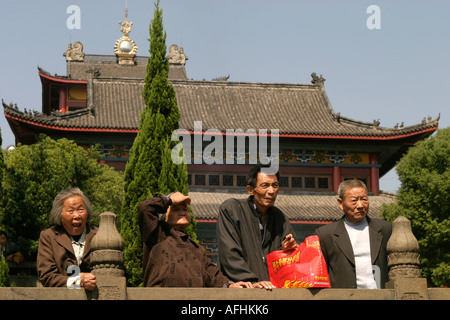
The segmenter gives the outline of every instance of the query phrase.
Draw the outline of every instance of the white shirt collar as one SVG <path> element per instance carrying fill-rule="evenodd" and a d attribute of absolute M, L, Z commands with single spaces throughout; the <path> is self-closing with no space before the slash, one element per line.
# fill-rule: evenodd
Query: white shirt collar
<path fill-rule="evenodd" d="M 78 240 L 76 242 L 72 236 L 70 237 L 71 239 L 72 247 L 74 251 L 77 261 L 78 265 L 80 265 L 81 264 L 84 251 L 84 249 L 86 238 L 86 226 L 85 228 L 83 231 L 83 232 Z"/>

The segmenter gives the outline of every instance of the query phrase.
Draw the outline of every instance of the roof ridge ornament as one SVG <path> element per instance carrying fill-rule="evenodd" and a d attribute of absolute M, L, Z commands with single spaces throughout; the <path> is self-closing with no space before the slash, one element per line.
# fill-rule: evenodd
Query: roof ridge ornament
<path fill-rule="evenodd" d="M 138 48 L 134 41 L 128 36 L 131 31 L 131 27 L 134 23 L 128 21 L 128 10 L 126 7 L 125 12 L 125 21 L 119 23 L 121 26 L 122 37 L 115 43 L 114 51 L 117 57 L 118 64 L 122 64 L 131 65 L 135 64 L 135 57 L 137 53 Z"/>
<path fill-rule="evenodd" d="M 378 130 L 379 127 L 381 123 L 380 119 L 375 119 L 373 120 L 372 129 L 377 130 Z"/>
<path fill-rule="evenodd" d="M 66 57 L 66 61 L 84 61 L 84 57 L 85 55 L 83 51 L 83 45 L 79 40 L 72 45 L 72 43 L 69 43 L 68 48 L 62 55 Z"/>
<path fill-rule="evenodd" d="M 184 49 L 181 45 L 179 49 L 176 44 L 172 44 L 169 48 L 169 54 L 167 57 L 169 64 L 172 64 L 185 65 L 186 61 L 188 58 L 184 52 Z"/>
<path fill-rule="evenodd" d="M 314 71 L 311 75 L 312 78 L 311 83 L 313 84 L 317 84 L 321 86 L 323 86 L 325 81 L 327 80 L 322 76 L 323 75 L 317 76 L 317 75 Z"/>

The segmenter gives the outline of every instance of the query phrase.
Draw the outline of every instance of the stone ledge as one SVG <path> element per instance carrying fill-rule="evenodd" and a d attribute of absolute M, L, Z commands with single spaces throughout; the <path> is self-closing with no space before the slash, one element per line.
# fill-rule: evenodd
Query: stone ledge
<path fill-rule="evenodd" d="M 129 287 L 126 291 L 126 296 L 127 300 L 198 300 L 259 300 L 263 301 L 274 300 L 396 300 L 396 292 L 392 289 L 377 289 L 375 290 L 363 289 L 276 289 L 269 291 L 261 289 L 232 289 L 210 288 L 135 288 Z M 0 288 L 0 300 L 89 300 L 96 299 L 92 294 L 83 290 L 60 288 L 38 288 L 14 287 L 4 288 Z M 450 288 L 428 288 L 428 300 L 450 300 Z"/>
<path fill-rule="evenodd" d="M 55 288 L 33 287 L 6 287 L 0 288 L 0 300 L 87 300 L 88 298 L 85 290 L 81 290 L 64 288 Z"/>
<path fill-rule="evenodd" d="M 240 289 L 232 288 L 228 289 L 214 288 L 127 288 L 127 296 L 129 300 L 225 300 L 392 300 L 396 297 L 394 290 L 380 289 L 382 290 L 344 289 L 276 289 L 269 291 L 262 289 Z"/>
<path fill-rule="evenodd" d="M 428 296 L 429 300 L 450 300 L 450 288 L 428 288 Z"/>

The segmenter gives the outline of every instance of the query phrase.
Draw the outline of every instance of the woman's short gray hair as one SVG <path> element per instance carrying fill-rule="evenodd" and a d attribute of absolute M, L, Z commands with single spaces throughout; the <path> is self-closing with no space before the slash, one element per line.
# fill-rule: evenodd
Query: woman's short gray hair
<path fill-rule="evenodd" d="M 66 199 L 76 196 L 82 197 L 84 205 L 88 215 L 87 218 L 88 222 L 91 217 L 93 212 L 91 204 L 89 200 L 79 188 L 70 188 L 60 191 L 54 200 L 52 208 L 49 215 L 49 224 L 51 225 L 60 226 L 61 224 L 63 204 Z"/>

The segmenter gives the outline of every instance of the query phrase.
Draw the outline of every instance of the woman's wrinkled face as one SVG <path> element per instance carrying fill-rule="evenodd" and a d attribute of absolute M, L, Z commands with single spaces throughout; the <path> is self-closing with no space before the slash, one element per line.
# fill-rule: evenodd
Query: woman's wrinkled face
<path fill-rule="evenodd" d="M 81 196 L 73 196 L 66 199 L 63 204 L 62 215 L 62 225 L 68 233 L 72 236 L 77 236 L 82 234 L 86 225 L 87 221 L 88 214 Z"/>
<path fill-rule="evenodd" d="M 170 206 L 166 214 L 166 222 L 176 229 L 183 230 L 183 231 L 189 226 L 190 222 L 190 214 L 187 203 L 182 203 L 180 204 Z"/>

